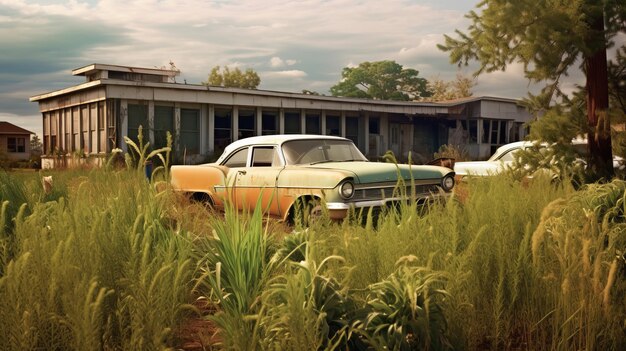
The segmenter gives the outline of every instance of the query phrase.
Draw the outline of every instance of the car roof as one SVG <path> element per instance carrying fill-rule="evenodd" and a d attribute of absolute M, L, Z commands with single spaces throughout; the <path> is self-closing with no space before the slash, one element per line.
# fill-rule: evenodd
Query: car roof
<path fill-rule="evenodd" d="M 243 147 L 253 145 L 279 145 L 285 142 L 295 140 L 311 140 L 309 139 L 338 140 L 348 141 L 350 140 L 342 137 L 320 135 L 298 134 L 280 134 L 276 135 L 267 135 L 250 137 L 238 140 L 228 145 L 224 150 L 224 154 L 228 154 L 234 150 Z"/>

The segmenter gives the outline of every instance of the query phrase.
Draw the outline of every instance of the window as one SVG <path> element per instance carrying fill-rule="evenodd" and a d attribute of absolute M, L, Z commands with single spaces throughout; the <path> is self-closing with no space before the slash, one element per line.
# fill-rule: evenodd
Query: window
<path fill-rule="evenodd" d="M 148 121 L 148 112 L 147 105 L 129 104 L 128 107 L 128 127 L 127 136 L 132 140 L 137 143 L 138 141 L 138 136 L 139 126 L 142 126 L 144 132 L 142 132 L 144 140 L 147 139 Z"/>
<path fill-rule="evenodd" d="M 320 134 L 320 116 L 317 114 L 306 114 L 306 133 L 309 134 Z"/>
<path fill-rule="evenodd" d="M 248 148 L 244 148 L 237 151 L 232 154 L 223 164 L 225 166 L 232 168 L 242 167 L 246 167 L 247 161 L 248 152 Z"/>
<path fill-rule="evenodd" d="M 341 135 L 340 117 L 335 115 L 327 115 L 326 118 L 326 135 L 338 136 L 342 136 Z"/>
<path fill-rule="evenodd" d="M 520 150 L 520 148 L 515 148 L 502 155 L 499 160 L 505 162 L 511 162 L 515 160 L 515 155 L 518 150 Z"/>
<path fill-rule="evenodd" d="M 377 117 L 370 117 L 369 120 L 369 133 L 372 134 L 380 134 L 380 119 Z"/>
<path fill-rule="evenodd" d="M 268 111 L 262 111 L 262 135 L 273 135 L 278 134 L 278 122 L 277 124 L 278 117 L 276 112 Z"/>
<path fill-rule="evenodd" d="M 301 134 L 301 118 L 299 112 L 285 112 L 284 117 L 284 124 L 285 122 L 284 131 L 285 134 Z"/>
<path fill-rule="evenodd" d="M 238 134 L 238 138 L 241 139 L 251 137 L 255 135 L 255 110 L 240 110 L 238 119 L 239 123 L 238 127 L 239 129 Z"/>
<path fill-rule="evenodd" d="M 167 132 L 169 131 L 173 137 L 174 133 L 174 108 L 167 106 L 154 106 L 154 142 L 153 149 L 161 148 L 167 146 Z"/>
<path fill-rule="evenodd" d="M 280 158 L 279 160 L 278 154 L 273 147 L 254 147 L 252 155 L 252 167 L 277 167 L 281 165 Z"/>
<path fill-rule="evenodd" d="M 23 153 L 25 152 L 26 138 L 20 137 L 11 137 L 7 138 L 7 151 L 10 153 Z"/>
<path fill-rule="evenodd" d="M 215 126 L 214 130 L 215 144 L 216 148 L 222 150 L 228 145 L 232 142 L 231 132 L 232 118 L 232 110 L 223 108 L 215 108 Z"/>
<path fill-rule="evenodd" d="M 181 150 L 186 150 L 186 154 L 198 154 L 200 150 L 200 136 L 199 132 L 200 128 L 199 121 L 199 110 L 193 109 L 181 109 L 181 119 L 180 142 Z"/>
<path fill-rule="evenodd" d="M 346 138 L 351 139 L 354 143 L 355 145 L 359 145 L 359 118 L 357 117 L 347 117 L 346 120 Z"/>

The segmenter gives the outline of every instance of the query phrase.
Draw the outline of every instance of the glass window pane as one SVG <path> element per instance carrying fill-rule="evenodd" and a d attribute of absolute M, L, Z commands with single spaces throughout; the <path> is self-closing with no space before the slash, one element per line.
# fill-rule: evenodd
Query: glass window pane
<path fill-rule="evenodd" d="M 301 117 L 299 112 L 285 112 L 285 116 L 284 117 L 285 121 L 284 133 L 287 134 L 300 134 L 301 132 Z"/>
<path fill-rule="evenodd" d="M 239 123 L 238 127 L 239 129 L 238 134 L 238 138 L 241 139 L 254 136 L 255 134 L 255 110 L 240 110 L 238 119 Z"/>
<path fill-rule="evenodd" d="M 354 143 L 355 145 L 359 145 L 359 118 L 357 117 L 347 117 L 346 120 L 346 138 L 351 139 Z"/>
<path fill-rule="evenodd" d="M 272 135 L 278 133 L 278 113 L 274 112 L 263 111 L 262 116 L 262 135 Z"/>
<path fill-rule="evenodd" d="M 319 115 L 315 114 L 307 114 L 306 117 L 306 133 L 309 134 L 320 134 L 320 119 Z"/>
<path fill-rule="evenodd" d="M 167 132 L 169 131 L 173 137 L 174 133 L 174 108 L 167 106 L 155 106 L 154 111 L 155 114 L 154 119 L 154 149 L 159 148 L 167 146 Z"/>
<path fill-rule="evenodd" d="M 195 109 L 181 109 L 181 119 L 180 144 L 181 150 L 187 154 L 198 154 L 200 151 L 199 114 L 199 110 Z"/>
<path fill-rule="evenodd" d="M 327 115 L 326 118 L 326 135 L 339 136 L 341 136 L 340 123 L 340 117 L 335 115 Z"/>
<path fill-rule="evenodd" d="M 148 124 L 148 114 L 147 105 L 128 104 L 128 128 L 127 135 L 132 141 L 138 142 L 138 129 L 140 125 L 143 127 L 143 132 L 144 140 L 146 140 Z M 78 140 L 75 136 L 75 145 L 78 145 Z M 76 123 L 73 128 L 76 132 Z"/>
<path fill-rule="evenodd" d="M 235 167 L 245 167 L 247 162 L 248 148 L 244 148 L 237 151 L 228 158 L 223 164 L 224 165 L 228 167 L 234 168 Z"/>
<path fill-rule="evenodd" d="M 277 159 L 275 149 L 272 147 L 256 147 L 253 149 L 252 162 L 252 167 L 266 167 L 279 166 L 278 164 L 274 164 Z"/>
<path fill-rule="evenodd" d="M 215 108 L 215 126 L 214 130 L 215 144 L 217 150 L 223 150 L 226 146 L 230 144 L 232 140 L 231 132 L 232 118 L 232 109 L 220 108 Z"/>

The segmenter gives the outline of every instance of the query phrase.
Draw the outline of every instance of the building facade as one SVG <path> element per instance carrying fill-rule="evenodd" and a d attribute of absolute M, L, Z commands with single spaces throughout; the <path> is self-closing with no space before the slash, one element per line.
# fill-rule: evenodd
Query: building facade
<path fill-rule="evenodd" d="M 0 158 L 6 158 L 6 160 L 15 161 L 29 160 L 31 155 L 30 144 L 30 137 L 34 133 L 6 121 L 0 121 Z"/>
<path fill-rule="evenodd" d="M 209 161 L 218 156 L 226 145 L 238 139 L 257 135 L 278 134 L 318 134 L 342 136 L 353 140 L 365 155 L 374 159 L 390 150 L 400 159 L 406 159 L 410 151 L 413 162 L 423 162 L 431 159 L 442 144 L 454 144 L 466 149 L 472 159 L 486 158 L 497 146 L 522 139 L 525 135 L 524 124 L 532 118 L 515 100 L 489 97 L 470 98 L 442 103 L 389 101 L 332 97 L 283 92 L 230 88 L 176 83 L 172 81 L 178 71 L 97 64 L 75 69 L 72 74 L 86 77 L 86 83 L 31 97 L 31 101 L 38 102 L 43 118 L 44 167 L 54 167 L 59 160 L 73 154 L 100 156 L 108 154 L 115 148 L 128 149 L 123 137 L 137 138 L 139 126 L 143 127 L 143 136 L 155 148 L 165 146 L 167 130 L 173 135 L 173 150 L 179 161 L 189 164 Z"/>

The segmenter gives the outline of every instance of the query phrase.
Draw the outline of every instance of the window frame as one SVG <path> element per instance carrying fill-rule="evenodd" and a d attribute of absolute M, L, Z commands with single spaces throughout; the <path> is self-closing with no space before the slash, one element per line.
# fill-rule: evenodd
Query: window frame
<path fill-rule="evenodd" d="M 250 162 L 250 153 L 249 151 L 250 147 L 249 146 L 245 146 L 238 149 L 232 152 L 220 165 L 225 166 L 229 168 L 243 168 L 248 167 L 248 166 Z M 246 153 L 246 160 L 243 166 L 238 166 L 234 167 L 227 164 L 233 157 L 241 151 L 245 151 Z"/>
<path fill-rule="evenodd" d="M 26 138 L 24 137 L 20 137 L 17 136 L 13 137 L 7 137 L 7 153 L 25 153 L 26 151 Z M 20 141 L 22 142 L 20 146 Z M 13 141 L 13 143 L 10 142 Z"/>

